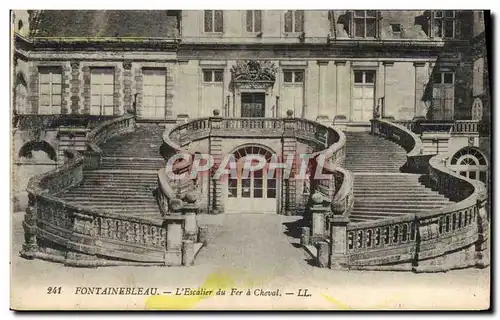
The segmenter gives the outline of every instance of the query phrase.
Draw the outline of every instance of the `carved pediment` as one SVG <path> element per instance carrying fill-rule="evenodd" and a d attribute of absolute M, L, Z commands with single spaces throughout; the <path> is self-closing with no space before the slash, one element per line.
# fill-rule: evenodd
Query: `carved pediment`
<path fill-rule="evenodd" d="M 275 81 L 276 77 L 277 69 L 275 65 L 270 61 L 247 60 L 245 61 L 239 60 L 236 65 L 231 68 L 232 80 L 235 84 L 250 83 L 259 86 L 258 84 L 265 85 L 273 85 Z"/>

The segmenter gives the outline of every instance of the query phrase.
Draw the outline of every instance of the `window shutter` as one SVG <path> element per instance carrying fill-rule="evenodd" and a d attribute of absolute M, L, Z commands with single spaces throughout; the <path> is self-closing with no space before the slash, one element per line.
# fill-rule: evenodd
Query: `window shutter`
<path fill-rule="evenodd" d="M 457 39 L 461 39 L 462 37 L 462 20 L 464 17 L 464 16 L 461 11 L 455 11 L 455 33 L 454 38 Z"/>
<path fill-rule="evenodd" d="M 353 38 L 355 37 L 354 32 L 354 22 L 355 24 L 354 17 L 354 11 L 352 10 L 348 12 L 349 26 L 349 28 L 348 33 L 351 38 Z"/>

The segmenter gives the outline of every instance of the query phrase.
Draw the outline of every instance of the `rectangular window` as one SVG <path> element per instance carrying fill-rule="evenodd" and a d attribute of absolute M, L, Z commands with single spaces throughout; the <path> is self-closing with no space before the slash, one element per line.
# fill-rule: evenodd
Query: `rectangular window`
<path fill-rule="evenodd" d="M 141 117 L 152 119 L 163 119 L 165 116 L 165 108 L 166 104 L 165 100 L 166 84 L 166 69 L 143 69 L 143 100 Z"/>
<path fill-rule="evenodd" d="M 207 32 L 223 32 L 223 11 L 221 10 L 204 10 L 204 31 Z"/>
<path fill-rule="evenodd" d="M 114 97 L 114 68 L 91 68 L 91 109 L 90 111 L 91 115 L 113 115 Z"/>
<path fill-rule="evenodd" d="M 285 14 L 284 18 L 285 22 L 285 32 L 304 32 L 304 11 L 302 10 L 288 10 Z"/>
<path fill-rule="evenodd" d="M 374 84 L 375 80 L 375 71 L 367 71 L 355 70 L 354 73 L 354 83 L 357 84 Z"/>
<path fill-rule="evenodd" d="M 454 73 L 452 72 L 435 72 L 433 76 L 433 80 L 434 84 L 453 84 L 454 82 Z"/>
<path fill-rule="evenodd" d="M 351 36 L 358 38 L 376 38 L 378 35 L 378 26 L 377 11 L 373 10 L 355 10 L 353 14 L 353 19 L 352 23 L 353 29 Z"/>
<path fill-rule="evenodd" d="M 433 30 L 433 36 L 440 38 L 456 38 L 458 34 L 456 15 L 455 11 L 451 10 L 440 10 L 438 11 L 434 11 L 432 16 Z"/>
<path fill-rule="evenodd" d="M 208 83 L 222 83 L 223 81 L 223 70 L 203 70 L 203 82 Z"/>
<path fill-rule="evenodd" d="M 304 71 L 300 70 L 296 71 L 288 70 L 286 71 L 284 71 L 284 82 L 287 83 L 303 83 L 304 81 Z"/>
<path fill-rule="evenodd" d="M 58 67 L 39 67 L 39 114 L 61 114 L 62 85 L 62 68 Z"/>
<path fill-rule="evenodd" d="M 246 13 L 246 31 L 249 32 L 261 32 L 261 26 L 262 22 L 261 17 L 261 11 L 259 10 L 247 10 Z"/>

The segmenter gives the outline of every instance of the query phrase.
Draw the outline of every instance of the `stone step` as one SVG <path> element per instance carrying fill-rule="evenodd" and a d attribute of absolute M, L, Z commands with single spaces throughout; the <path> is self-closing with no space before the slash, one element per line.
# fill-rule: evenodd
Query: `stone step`
<path fill-rule="evenodd" d="M 102 186 L 86 185 L 81 185 L 77 187 L 69 189 L 70 190 L 66 192 L 74 193 L 73 192 L 89 193 L 93 192 L 101 194 L 113 193 L 114 192 L 122 194 L 134 194 L 138 192 L 143 192 L 148 190 L 152 190 L 156 189 L 157 185 L 156 184 L 152 185 L 138 186 L 133 187 L 125 186 L 120 186 L 120 189 L 115 191 L 116 190 L 110 189 L 107 185 L 106 187 Z"/>
<path fill-rule="evenodd" d="M 423 203 L 413 202 L 406 204 L 402 203 L 398 204 L 394 203 L 389 205 L 381 203 L 363 203 L 355 202 L 354 209 L 362 210 L 379 211 L 385 212 L 390 211 L 399 211 L 403 210 L 403 211 L 407 210 L 426 209 L 441 208 L 446 206 L 450 204 L 437 202 L 435 203 Z"/>
<path fill-rule="evenodd" d="M 152 198 L 152 194 L 144 193 L 128 194 L 118 193 L 96 193 L 92 194 L 86 193 L 79 193 L 76 192 L 72 193 L 68 193 L 60 194 L 59 196 L 65 199 L 82 200 L 101 200 L 99 199 L 112 200 L 117 201 L 121 199 L 143 200 L 148 200 Z"/>
<path fill-rule="evenodd" d="M 403 215 L 414 214 L 415 212 L 403 212 L 405 211 L 399 212 L 386 212 L 374 211 L 358 210 L 354 210 L 351 212 L 351 216 L 356 217 L 360 217 L 362 216 L 368 218 L 368 217 L 372 219 L 373 220 L 377 219 L 390 218 L 399 217 Z M 416 212 L 421 212 L 422 211 L 418 211 Z"/>
<path fill-rule="evenodd" d="M 411 201 L 414 201 L 419 203 L 420 204 L 432 204 L 437 202 L 440 203 L 452 203 L 452 202 L 445 198 L 429 199 L 425 198 L 421 199 L 417 199 L 413 200 L 412 198 L 405 198 L 407 199 L 400 198 L 390 199 L 392 200 L 375 198 L 365 197 L 356 197 L 355 200 L 355 204 L 367 203 L 374 204 L 381 204 L 392 205 L 405 204 Z"/>

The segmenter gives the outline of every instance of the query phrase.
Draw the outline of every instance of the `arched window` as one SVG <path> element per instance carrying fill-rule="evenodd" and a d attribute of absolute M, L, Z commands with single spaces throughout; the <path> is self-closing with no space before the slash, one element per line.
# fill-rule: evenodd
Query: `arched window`
<path fill-rule="evenodd" d="M 486 158 L 481 151 L 474 147 L 465 147 L 456 152 L 450 159 L 449 167 L 455 172 L 461 175 L 470 179 L 479 180 L 487 184 L 487 180 L 488 164 Z"/>
<path fill-rule="evenodd" d="M 33 161 L 40 162 L 57 161 L 57 155 L 55 150 L 50 144 L 45 141 L 29 141 L 22 146 L 18 154 L 19 158 L 33 159 Z"/>

